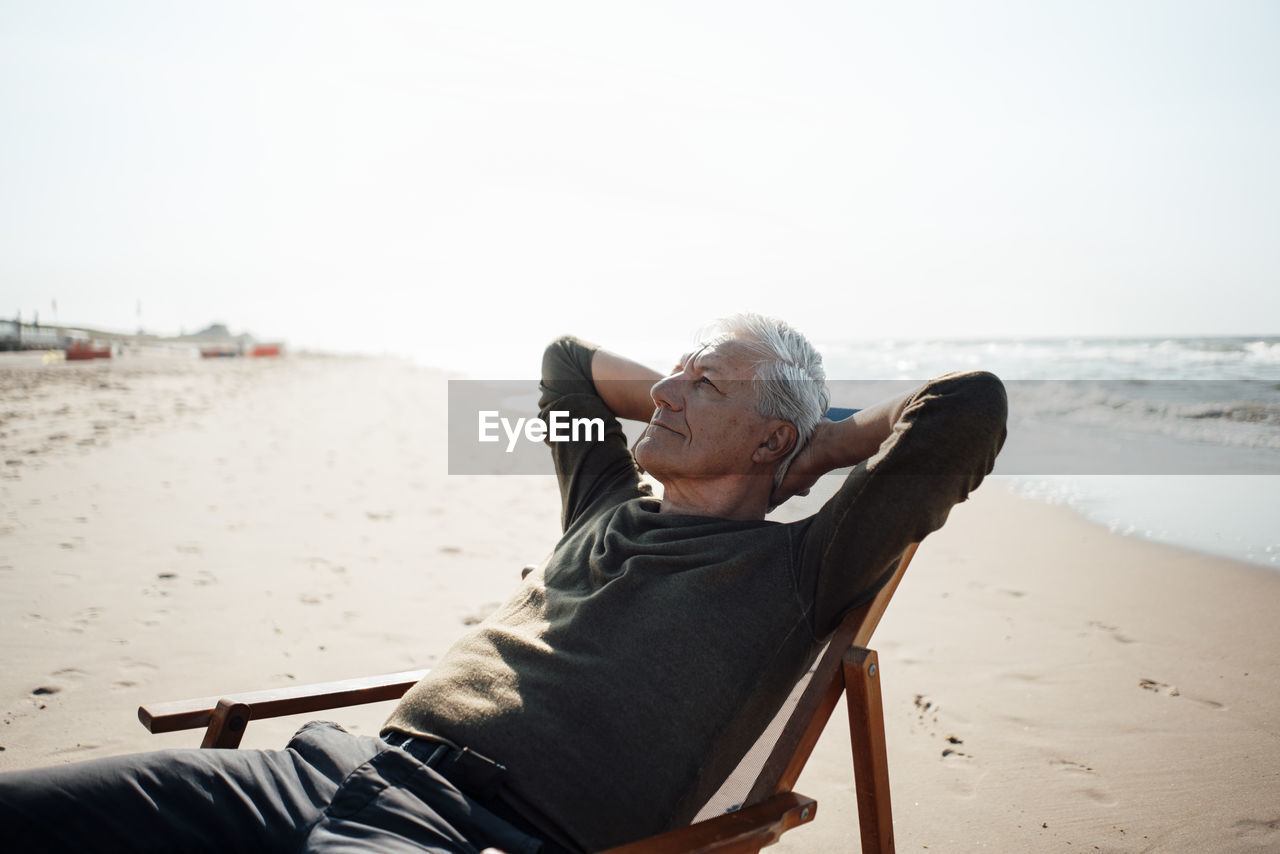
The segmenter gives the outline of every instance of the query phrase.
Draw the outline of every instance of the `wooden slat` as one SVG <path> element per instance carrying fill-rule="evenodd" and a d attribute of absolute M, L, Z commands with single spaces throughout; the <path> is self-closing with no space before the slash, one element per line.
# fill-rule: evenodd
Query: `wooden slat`
<path fill-rule="evenodd" d="M 201 749 L 234 749 L 238 748 L 248 724 L 252 717 L 252 710 L 248 705 L 223 698 L 218 703 L 212 713 L 210 722 L 201 745 Z"/>
<path fill-rule="evenodd" d="M 302 714 L 340 707 L 398 699 L 429 671 L 422 669 L 323 683 L 319 683 L 153 704 L 139 707 L 138 714 L 140 721 L 152 734 L 202 728 L 208 724 L 220 700 L 247 705 L 254 719 Z"/>
<path fill-rule="evenodd" d="M 847 701 L 862 847 L 864 854 L 894 854 L 894 844 L 884 718 L 877 657 L 874 651 L 854 647 L 845 655 L 845 680 L 848 687 Z"/>
<path fill-rule="evenodd" d="M 788 791 L 751 806 L 687 826 L 608 850 L 601 854 L 687 854 L 692 851 L 701 854 L 755 854 L 760 848 L 776 843 L 784 832 L 813 820 L 816 810 L 816 801 Z"/>

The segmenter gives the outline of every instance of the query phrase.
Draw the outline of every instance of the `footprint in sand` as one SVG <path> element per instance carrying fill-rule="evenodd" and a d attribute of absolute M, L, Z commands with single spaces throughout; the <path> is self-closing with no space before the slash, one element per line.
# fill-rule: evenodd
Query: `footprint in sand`
<path fill-rule="evenodd" d="M 928 727 L 936 725 L 938 713 L 940 707 L 931 700 L 924 694 L 915 694 L 913 702 L 916 712 L 917 723 L 923 726 Z"/>
<path fill-rule="evenodd" d="M 969 754 L 959 749 L 959 746 L 964 744 L 963 740 L 954 735 L 948 735 L 944 740 L 949 746 L 942 749 L 941 754 L 942 758 L 954 757 L 959 758 L 968 758 Z"/>
<path fill-rule="evenodd" d="M 167 571 L 157 574 L 155 583 L 143 589 L 143 595 L 151 596 L 168 597 L 173 589 L 173 582 L 179 578 L 179 574 L 175 572 Z"/>
<path fill-rule="evenodd" d="M 1049 761 L 1050 766 L 1071 777 L 1089 779 L 1096 782 L 1096 774 L 1093 767 L 1078 761 L 1061 758 L 1054 758 Z M 1091 784 L 1083 787 L 1074 789 L 1074 793 L 1094 803 L 1105 806 L 1110 806 L 1116 803 L 1115 797 L 1109 792 L 1095 784 Z"/>
<path fill-rule="evenodd" d="M 1130 644 L 1136 642 L 1133 638 L 1129 637 L 1121 632 L 1118 627 L 1104 623 L 1100 621 L 1089 621 L 1087 625 L 1103 632 L 1110 634 L 1115 641 L 1124 644 Z"/>
<path fill-rule="evenodd" d="M 1273 839 L 1280 835 L 1280 816 L 1272 819 L 1245 819 L 1235 822 L 1232 827 L 1238 837 L 1254 841 L 1259 840 Z"/>
<path fill-rule="evenodd" d="M 324 569 L 336 575 L 345 575 L 348 571 L 345 566 L 334 563 L 327 558 L 315 556 L 311 556 L 302 560 L 312 569 Z"/>
<path fill-rule="evenodd" d="M 162 624 L 167 621 L 171 613 L 169 609 L 161 608 L 151 613 L 150 615 L 139 620 L 142 626 L 149 628 L 153 628 Z"/>
<path fill-rule="evenodd" d="M 73 746 L 59 748 L 53 751 L 51 755 L 56 756 L 61 756 L 74 755 L 97 749 L 99 745 L 95 743 L 78 743 Z"/>
<path fill-rule="evenodd" d="M 1171 697 L 1178 697 L 1185 696 L 1190 700 L 1218 711 L 1223 711 L 1227 709 L 1226 705 L 1215 700 L 1199 696 L 1183 695 L 1178 687 L 1156 680 L 1148 678 L 1140 678 L 1138 682 L 1139 687 L 1145 690 Z"/>
<path fill-rule="evenodd" d="M 55 671 L 52 675 L 59 679 L 64 679 L 74 681 L 78 681 L 86 677 L 88 674 L 80 668 L 74 667 L 66 667 Z"/>
<path fill-rule="evenodd" d="M 43 710 L 47 708 L 46 699 L 61 693 L 63 689 L 59 684 L 45 684 L 39 685 L 29 691 L 30 703 L 38 710 Z"/>
<path fill-rule="evenodd" d="M 159 668 L 148 662 L 136 660 L 125 660 L 118 669 L 119 678 L 113 684 L 122 688 L 145 684 L 152 679 Z"/>
<path fill-rule="evenodd" d="M 1169 684 L 1146 678 L 1141 678 L 1138 683 L 1140 688 L 1156 693 L 1163 693 L 1169 696 L 1179 696 L 1180 693 L 1176 686 L 1170 686 Z"/>
<path fill-rule="evenodd" d="M 928 731 L 931 737 L 937 737 L 939 719 L 940 705 L 922 694 L 915 694 L 913 702 L 916 719 L 916 723 L 922 728 Z M 940 749 L 940 755 L 942 759 L 954 760 L 961 759 L 972 759 L 972 754 L 963 748 L 964 740 L 955 734 L 947 734 L 943 739 L 943 745 Z"/>
<path fill-rule="evenodd" d="M 84 633 L 99 617 L 102 610 L 100 606 L 91 606 L 76 612 L 72 617 L 70 625 L 64 627 L 66 630 L 77 633 Z"/>

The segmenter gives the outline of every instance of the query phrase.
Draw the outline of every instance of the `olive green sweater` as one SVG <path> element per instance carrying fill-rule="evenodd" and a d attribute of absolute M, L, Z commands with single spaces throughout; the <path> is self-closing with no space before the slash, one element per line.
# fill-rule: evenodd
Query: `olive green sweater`
<path fill-rule="evenodd" d="M 997 420 L 960 417 L 975 405 L 937 405 L 949 395 L 920 391 L 892 437 L 872 460 L 855 468 L 838 494 L 812 517 L 789 524 L 663 514 L 640 480 L 617 420 L 597 395 L 591 380 L 592 346 L 564 337 L 547 349 L 543 371 L 541 411 L 568 410 L 575 417 L 604 417 L 607 427 L 605 442 L 558 443 L 551 446 L 562 488 L 564 535 L 543 567 L 529 576 L 505 604 L 452 647 L 430 674 L 408 692 L 387 723 L 387 729 L 444 736 L 505 764 L 510 785 L 587 850 L 615 845 L 687 823 L 721 784 L 770 720 L 840 617 L 874 593 L 905 546 L 942 525 L 949 509 L 988 472 L 1003 434 L 1003 408 Z M 947 445 L 962 441 L 972 459 L 964 475 L 927 475 L 900 439 L 912 432 L 948 434 Z M 978 384 L 989 409 L 993 392 Z M 895 466 L 911 477 L 886 477 Z"/>

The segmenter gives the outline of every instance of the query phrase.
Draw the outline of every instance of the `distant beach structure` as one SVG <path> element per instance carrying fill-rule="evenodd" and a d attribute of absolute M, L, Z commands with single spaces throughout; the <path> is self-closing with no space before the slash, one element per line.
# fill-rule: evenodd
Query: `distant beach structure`
<path fill-rule="evenodd" d="M 178 336 L 170 340 L 177 342 L 185 342 L 197 347 L 201 358 L 256 357 L 272 357 L 281 355 L 284 346 L 282 342 L 265 342 L 256 340 L 253 336 L 247 333 L 233 335 L 225 324 L 215 323 L 197 332 Z"/>
<path fill-rule="evenodd" d="M 280 341 L 262 341 L 247 333 L 233 335 L 225 324 L 215 323 L 195 333 L 172 336 L 160 336 L 141 333 L 121 333 L 81 327 L 47 326 L 15 320 L 0 320 L 0 352 L 38 351 L 59 354 L 57 359 L 43 359 L 46 363 L 50 361 L 84 361 L 119 357 L 182 358 L 277 357 L 283 354 L 285 344 Z"/>
<path fill-rule="evenodd" d="M 62 339 L 57 328 L 22 322 L 19 318 L 15 320 L 0 320 L 0 351 L 9 351 L 43 349 L 56 349 L 62 346 Z"/>

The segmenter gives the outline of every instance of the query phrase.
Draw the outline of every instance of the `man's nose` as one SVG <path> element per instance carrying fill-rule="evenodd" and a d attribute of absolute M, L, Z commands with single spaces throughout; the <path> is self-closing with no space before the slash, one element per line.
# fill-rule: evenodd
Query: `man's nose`
<path fill-rule="evenodd" d="M 650 394 L 656 405 L 663 406 L 676 410 L 681 409 L 682 401 L 679 395 L 677 379 L 678 374 L 672 374 L 656 382 L 651 389 Z"/>

